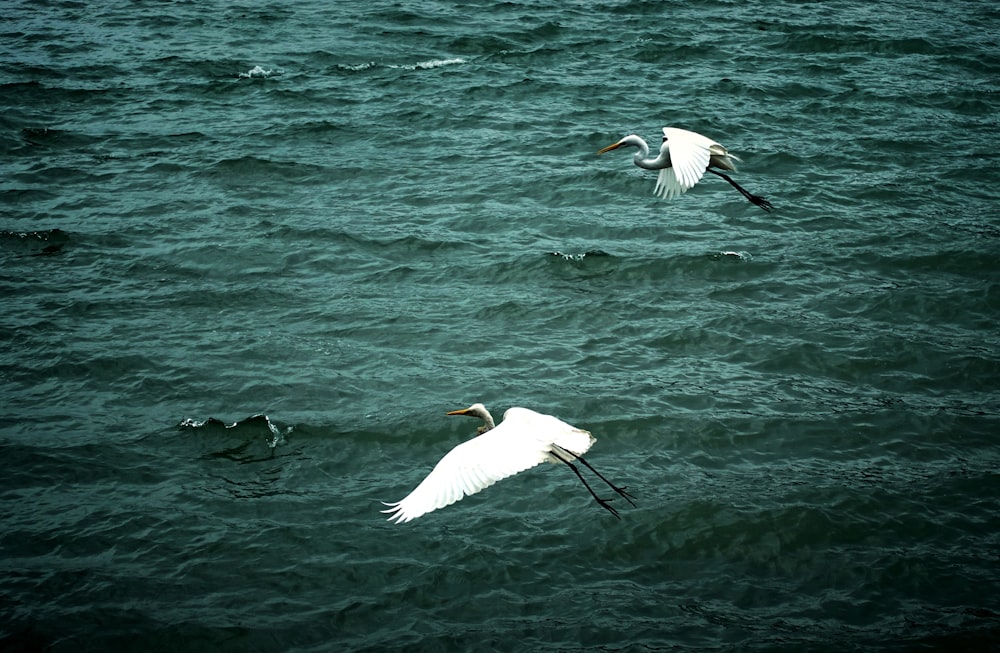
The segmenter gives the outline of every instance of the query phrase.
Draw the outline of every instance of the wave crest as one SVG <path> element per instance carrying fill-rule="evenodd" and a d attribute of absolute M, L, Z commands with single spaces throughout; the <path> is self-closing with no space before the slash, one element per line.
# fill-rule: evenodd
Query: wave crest
<path fill-rule="evenodd" d="M 274 76 L 280 75 L 284 72 L 280 70 L 266 69 L 256 64 L 253 68 L 246 72 L 241 72 L 237 74 L 238 78 L 248 79 L 259 78 L 268 78 Z"/>

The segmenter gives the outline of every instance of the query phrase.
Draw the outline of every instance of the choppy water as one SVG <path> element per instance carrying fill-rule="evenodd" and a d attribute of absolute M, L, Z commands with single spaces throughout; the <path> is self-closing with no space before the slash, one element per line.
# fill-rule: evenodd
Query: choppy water
<path fill-rule="evenodd" d="M 991 2 L 897 2 L 325 3 L 49 2 L 8 2 L 0 28 L 0 261 L 0 448 L 0 649 L 65 651 L 596 650 L 984 650 L 1000 638 L 1000 394 L 1000 176 L 996 144 L 1000 98 L 1000 16 Z M 619 522 L 596 506 L 566 469 L 537 468 L 404 526 L 386 524 L 380 502 L 401 499 L 475 423 L 443 414 L 476 401 L 545 411 L 595 433 L 590 462 L 639 498 Z M 689 128 L 718 139 L 744 160 L 735 178 L 778 208 L 767 215 L 715 177 L 670 203 L 652 197 L 654 178 L 619 151 L 597 158 L 596 150 L 633 131 L 655 142 L 664 125 Z"/>

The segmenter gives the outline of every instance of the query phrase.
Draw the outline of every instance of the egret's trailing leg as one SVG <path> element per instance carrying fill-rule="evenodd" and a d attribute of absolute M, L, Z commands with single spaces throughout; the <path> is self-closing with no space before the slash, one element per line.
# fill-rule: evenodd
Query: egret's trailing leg
<path fill-rule="evenodd" d="M 621 517 L 617 510 L 608 503 L 613 499 L 604 499 L 598 496 L 584 478 L 576 466 L 571 462 L 569 458 L 565 458 L 559 453 L 553 450 L 552 455 L 571 469 L 577 476 L 585 486 L 596 501 L 600 505 L 621 521 Z"/>
<path fill-rule="evenodd" d="M 619 487 L 613 484 L 580 455 L 576 455 L 571 452 L 561 448 L 557 445 L 553 445 L 553 450 L 560 454 L 559 458 L 565 462 L 564 457 L 569 457 L 578 460 L 603 481 L 617 493 L 628 501 L 633 507 L 637 507 L 633 500 L 636 498 L 627 492 L 627 486 Z"/>
<path fill-rule="evenodd" d="M 772 204 L 763 197 L 752 194 L 745 189 L 727 175 L 714 169 L 709 168 L 705 171 L 715 174 L 728 182 L 742 194 L 752 203 L 766 211 L 769 212 L 774 208 Z"/>

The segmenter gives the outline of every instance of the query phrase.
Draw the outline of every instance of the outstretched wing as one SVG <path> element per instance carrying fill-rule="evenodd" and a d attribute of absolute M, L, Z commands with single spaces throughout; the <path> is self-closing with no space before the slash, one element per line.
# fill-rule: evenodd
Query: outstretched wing
<path fill-rule="evenodd" d="M 687 130 L 667 127 L 663 128 L 664 140 L 661 150 L 668 149 L 672 167 L 660 169 L 654 193 L 665 199 L 670 199 L 687 191 L 701 180 L 709 164 L 713 146 L 722 147 L 709 138 Z"/>
<path fill-rule="evenodd" d="M 495 428 L 455 447 L 441 459 L 431 472 L 412 492 L 399 502 L 385 503 L 390 508 L 381 512 L 391 514 L 389 519 L 398 523 L 408 522 L 429 512 L 453 504 L 468 495 L 474 494 L 501 480 L 544 462 L 557 462 L 549 453 L 553 442 L 578 455 L 586 452 L 594 440 L 587 431 L 577 429 L 553 417 L 521 408 L 511 408 L 505 415 L 503 422 Z"/>
<path fill-rule="evenodd" d="M 512 407 L 504 413 L 503 425 L 509 425 L 513 432 L 508 438 L 508 443 L 512 440 L 518 442 L 517 446 L 527 448 L 539 447 L 547 453 L 551 452 L 553 444 L 580 457 L 587 452 L 596 441 L 589 431 L 577 428 L 555 417 L 520 407 Z M 545 460 L 558 464 L 559 459 L 548 455 Z"/>

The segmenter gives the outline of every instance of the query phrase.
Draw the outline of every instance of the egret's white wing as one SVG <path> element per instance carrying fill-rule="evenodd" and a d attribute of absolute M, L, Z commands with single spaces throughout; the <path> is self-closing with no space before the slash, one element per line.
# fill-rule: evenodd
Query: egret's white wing
<path fill-rule="evenodd" d="M 552 443 L 578 456 L 587 452 L 596 441 L 589 431 L 577 428 L 555 417 L 520 407 L 512 407 L 505 412 L 502 425 L 509 424 L 512 429 L 517 429 L 517 437 L 525 447 L 538 446 L 543 447 L 546 452 L 550 452 Z M 546 459 L 552 462 L 560 462 L 550 456 Z"/>
<path fill-rule="evenodd" d="M 654 189 L 654 194 L 665 199 L 670 199 L 686 192 L 687 188 L 681 185 L 676 176 L 673 168 L 661 168 L 658 173 L 656 185 Z"/>
<path fill-rule="evenodd" d="M 663 129 L 665 140 L 661 149 L 668 148 L 672 167 L 660 169 L 654 193 L 666 199 L 670 199 L 687 191 L 700 181 L 708 167 L 712 145 L 719 145 L 707 137 L 687 130 L 667 127 Z"/>
<path fill-rule="evenodd" d="M 497 427 L 455 447 L 441 459 L 431 472 L 412 492 L 399 502 L 387 503 L 390 508 L 386 510 L 397 523 L 407 522 L 429 512 L 453 504 L 465 496 L 474 494 L 501 480 L 544 462 L 559 462 L 550 455 L 552 442 L 578 455 L 585 453 L 594 441 L 589 432 L 577 429 L 553 417 L 521 408 L 511 408 L 505 415 L 504 421 Z"/>

